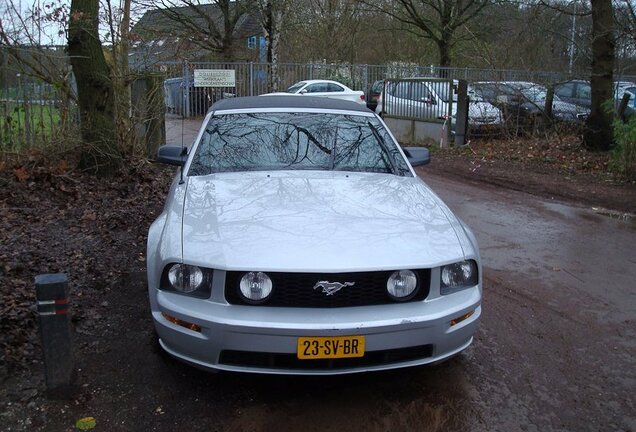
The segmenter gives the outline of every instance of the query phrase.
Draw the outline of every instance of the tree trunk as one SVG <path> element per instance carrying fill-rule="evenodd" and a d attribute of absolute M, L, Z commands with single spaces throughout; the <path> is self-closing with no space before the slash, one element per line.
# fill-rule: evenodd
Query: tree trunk
<path fill-rule="evenodd" d="M 98 33 L 99 0 L 72 0 L 68 36 L 68 49 L 77 85 L 82 137 L 84 144 L 80 161 L 80 167 L 101 175 L 111 174 L 121 164 L 121 158 L 117 145 L 116 137 L 114 99 L 109 67 L 105 59 Z"/>
<path fill-rule="evenodd" d="M 118 67 L 118 86 L 114 87 L 115 93 L 119 92 L 118 105 L 116 108 L 118 116 L 118 139 L 119 143 L 124 144 L 133 140 L 132 125 L 130 120 L 132 116 L 131 97 L 131 83 L 129 65 L 130 18 L 131 0 L 124 0 L 124 6 L 122 12 L 122 19 L 120 25 L 120 32 L 117 50 L 116 51 L 116 63 Z"/>
<path fill-rule="evenodd" d="M 280 25 L 282 18 L 282 12 L 277 10 L 275 19 L 278 24 L 278 26 L 272 36 L 271 41 L 271 83 L 272 91 L 275 92 L 279 91 L 280 82 L 279 69 L 279 58 L 280 36 Z"/>
<path fill-rule="evenodd" d="M 592 52 L 591 99 L 591 111 L 587 121 L 587 129 L 584 135 L 584 144 L 588 149 L 602 151 L 609 150 L 612 140 L 613 94 L 613 75 L 615 44 L 613 32 L 614 28 L 614 20 L 611 0 L 591 0 L 592 12 Z M 606 106 L 607 101 L 611 101 L 611 107 Z"/>
<path fill-rule="evenodd" d="M 450 42 L 452 35 L 443 35 L 441 39 L 437 41 L 438 48 L 440 61 L 439 66 L 445 68 L 450 67 L 451 63 L 451 49 Z"/>

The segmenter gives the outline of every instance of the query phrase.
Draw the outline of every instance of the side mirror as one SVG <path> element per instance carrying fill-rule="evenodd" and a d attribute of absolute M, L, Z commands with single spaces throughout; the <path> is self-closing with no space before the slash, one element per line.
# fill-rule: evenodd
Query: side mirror
<path fill-rule="evenodd" d="M 156 162 L 167 164 L 180 166 L 184 166 L 186 159 L 188 151 L 187 147 L 184 147 L 172 145 L 165 145 L 158 148 Z"/>
<path fill-rule="evenodd" d="M 426 164 L 430 163 L 430 153 L 427 148 L 419 147 L 407 147 L 403 149 L 403 150 L 409 162 L 413 167 L 426 165 Z"/>
<path fill-rule="evenodd" d="M 307 89 L 303 89 L 298 93 L 303 95 L 306 94 L 308 92 Z"/>

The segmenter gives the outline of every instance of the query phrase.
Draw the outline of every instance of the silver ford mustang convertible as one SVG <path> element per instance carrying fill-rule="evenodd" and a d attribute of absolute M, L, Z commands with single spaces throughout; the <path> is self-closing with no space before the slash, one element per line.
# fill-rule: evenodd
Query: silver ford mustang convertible
<path fill-rule="evenodd" d="M 158 152 L 157 161 L 181 166 L 172 185 L 164 209 L 149 230 L 147 250 L 148 287 L 153 320 L 163 349 L 182 361 L 207 369 L 280 374 L 336 374 L 382 370 L 440 362 L 469 347 L 481 315 L 482 271 L 475 236 L 423 182 L 411 167 L 430 162 L 426 148 L 401 148 L 380 118 L 363 106 L 350 102 L 312 97 L 266 96 L 224 100 L 212 105 L 191 148 L 164 146 Z"/>

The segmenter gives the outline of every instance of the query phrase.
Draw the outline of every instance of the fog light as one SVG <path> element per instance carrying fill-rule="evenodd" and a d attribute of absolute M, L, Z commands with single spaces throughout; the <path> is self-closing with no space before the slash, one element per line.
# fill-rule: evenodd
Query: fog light
<path fill-rule="evenodd" d="M 273 286 L 271 279 L 264 272 L 250 272 L 243 275 L 240 281 L 239 288 L 240 295 L 245 302 L 249 304 L 259 304 L 265 302 L 270 296 L 272 292 Z"/>
<path fill-rule="evenodd" d="M 451 327 L 455 325 L 456 325 L 472 316 L 474 313 L 474 311 L 471 311 L 467 313 L 450 321 L 450 323 Z"/>
<path fill-rule="evenodd" d="M 417 278 L 414 272 L 410 270 L 399 270 L 401 271 L 396 271 L 391 274 L 387 281 L 387 292 L 392 299 L 398 301 L 405 301 L 411 299 L 415 294 L 417 287 Z"/>
<path fill-rule="evenodd" d="M 162 312 L 162 316 L 168 321 L 172 323 L 183 327 L 196 332 L 201 332 L 201 327 L 197 325 L 177 318 Z"/>

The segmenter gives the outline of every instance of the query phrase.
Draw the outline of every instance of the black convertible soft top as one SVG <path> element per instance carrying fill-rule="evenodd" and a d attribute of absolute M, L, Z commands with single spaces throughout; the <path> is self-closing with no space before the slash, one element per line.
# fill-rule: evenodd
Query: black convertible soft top
<path fill-rule="evenodd" d="M 367 113 L 371 111 L 364 105 L 349 101 L 342 100 L 324 97 L 281 95 L 269 95 L 267 96 L 260 96 L 228 98 L 217 102 L 210 107 L 208 111 L 216 111 L 242 109 L 292 108 L 293 109 L 319 109 L 336 110 L 353 111 Z"/>

